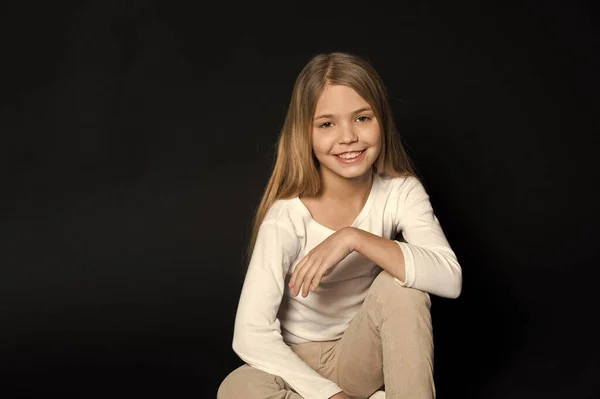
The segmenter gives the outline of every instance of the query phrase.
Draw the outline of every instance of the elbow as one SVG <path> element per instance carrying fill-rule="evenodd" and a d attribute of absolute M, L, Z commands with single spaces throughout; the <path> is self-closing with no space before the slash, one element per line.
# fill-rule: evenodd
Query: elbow
<path fill-rule="evenodd" d="M 447 297 L 450 299 L 455 299 L 459 298 L 462 292 L 462 283 L 455 283 L 452 288 L 449 292 Z"/>
<path fill-rule="evenodd" d="M 461 296 L 463 283 L 462 280 L 462 269 L 456 258 L 453 256 L 451 257 L 447 257 L 445 263 L 445 269 L 443 275 L 440 275 L 438 295 L 444 298 L 452 299 L 456 299 Z"/>
<path fill-rule="evenodd" d="M 251 348 L 250 343 L 251 339 L 249 337 L 249 332 L 246 328 L 235 327 L 232 343 L 232 349 L 242 360 L 246 361 L 247 357 L 248 357 L 250 348 Z"/>
<path fill-rule="evenodd" d="M 462 290 L 462 271 L 461 267 L 457 264 L 453 271 L 449 287 L 447 298 L 452 299 L 456 299 L 461 296 Z"/>
<path fill-rule="evenodd" d="M 442 250 L 438 249 L 436 260 L 441 267 L 437 269 L 439 273 L 437 278 L 435 279 L 437 283 L 437 293 L 433 293 L 444 298 L 453 299 L 460 297 L 462 290 L 462 268 L 456 256 L 452 251 L 448 252 L 446 248 Z"/>
<path fill-rule="evenodd" d="M 256 326 L 245 324 L 239 324 L 235 327 L 232 342 L 232 348 L 236 355 L 243 361 L 248 364 L 254 365 L 259 364 L 264 357 L 264 353 L 270 350 L 270 344 L 268 341 Z"/>
<path fill-rule="evenodd" d="M 240 352 L 240 348 L 242 352 L 243 350 L 243 345 L 240 340 L 239 338 L 235 337 L 234 338 L 232 342 L 232 348 L 235 353 L 239 356 L 241 357 Z"/>

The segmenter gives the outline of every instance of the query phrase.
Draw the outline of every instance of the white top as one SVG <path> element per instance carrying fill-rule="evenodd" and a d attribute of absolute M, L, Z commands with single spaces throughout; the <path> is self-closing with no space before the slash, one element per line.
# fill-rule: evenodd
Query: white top
<path fill-rule="evenodd" d="M 235 321 L 233 349 L 240 358 L 251 366 L 281 377 L 305 399 L 325 399 L 342 390 L 335 383 L 321 376 L 297 356 L 288 345 L 313 341 L 329 341 L 341 338 L 350 321 L 360 308 L 371 284 L 381 269 L 368 259 L 356 252 L 351 253 L 323 278 L 318 289 L 304 298 L 300 295 L 293 297 L 287 284 L 296 265 L 317 245 L 335 232 L 313 220 L 309 211 L 299 198 L 276 201 L 269 210 L 260 226 L 242 290 Z M 420 181 L 414 177 L 384 179 L 375 174 L 368 200 L 352 226 L 392 240 L 401 231 L 406 242 L 396 241 L 405 255 L 406 282 L 395 279 L 401 285 L 421 290 L 442 297 L 455 298 L 460 295 L 462 284 L 462 270 L 433 211 L 428 195 Z"/>

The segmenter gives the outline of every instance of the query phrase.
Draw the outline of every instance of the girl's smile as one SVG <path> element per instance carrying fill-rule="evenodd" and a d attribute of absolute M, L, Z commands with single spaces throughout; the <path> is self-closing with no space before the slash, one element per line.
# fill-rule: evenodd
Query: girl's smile
<path fill-rule="evenodd" d="M 336 159 L 343 164 L 355 164 L 360 162 L 365 158 L 364 156 L 367 150 L 368 149 L 364 149 L 364 150 L 352 152 L 345 152 L 341 154 L 335 155 Z"/>

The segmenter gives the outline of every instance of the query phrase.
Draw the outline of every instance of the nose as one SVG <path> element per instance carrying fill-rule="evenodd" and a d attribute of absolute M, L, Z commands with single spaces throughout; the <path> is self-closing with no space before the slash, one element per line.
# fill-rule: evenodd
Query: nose
<path fill-rule="evenodd" d="M 357 140 L 357 136 L 354 130 L 354 128 L 351 124 L 349 125 L 348 126 L 347 124 L 342 126 L 339 130 L 340 131 L 338 140 L 340 144 L 346 144 L 351 143 Z"/>

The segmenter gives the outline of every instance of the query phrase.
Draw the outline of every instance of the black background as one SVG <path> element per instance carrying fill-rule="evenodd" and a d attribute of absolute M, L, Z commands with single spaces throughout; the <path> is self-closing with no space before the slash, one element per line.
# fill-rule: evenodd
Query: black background
<path fill-rule="evenodd" d="M 295 77 L 308 59 L 319 52 L 350 51 L 369 58 L 386 82 L 396 122 L 430 194 L 433 206 L 463 267 L 464 289 L 459 300 L 433 298 L 437 386 L 439 398 L 595 398 L 600 393 L 595 269 L 599 266 L 597 237 L 598 125 L 598 13 L 588 4 L 576 1 L 474 2 L 278 2 L 271 5 L 196 2 L 90 1 L 33 3 L 15 2 L 1 6 L 2 78 L 0 102 L 1 209 L 0 230 L 0 397 L 189 397 L 214 398 L 220 381 L 241 362 L 231 350 L 232 327 L 244 270 L 243 259 L 252 216 L 270 172 L 277 135 L 282 124 Z"/>

